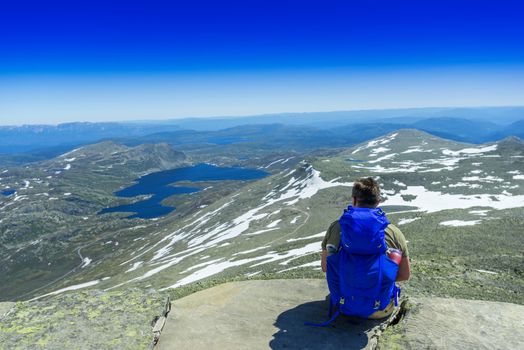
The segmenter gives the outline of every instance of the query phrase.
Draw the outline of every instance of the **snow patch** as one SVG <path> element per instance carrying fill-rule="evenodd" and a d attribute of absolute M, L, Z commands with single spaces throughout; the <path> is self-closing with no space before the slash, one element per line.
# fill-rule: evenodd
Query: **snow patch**
<path fill-rule="evenodd" d="M 64 292 L 69 291 L 76 290 L 93 286 L 101 282 L 101 281 L 109 279 L 109 277 L 105 277 L 105 278 L 95 280 L 63 288 L 43 295 L 31 299 L 28 301 L 34 301 L 42 298 L 48 296 L 60 294 Z"/>
<path fill-rule="evenodd" d="M 278 273 L 282 273 L 288 271 L 300 268 L 311 267 L 320 267 L 321 265 L 321 264 L 320 260 L 315 260 L 315 261 L 308 263 L 303 264 L 298 266 L 296 266 L 286 269 L 278 271 Z"/>
<path fill-rule="evenodd" d="M 300 215 L 299 215 L 295 217 L 290 221 L 290 224 L 295 224 L 298 220 L 300 217 Z"/>
<path fill-rule="evenodd" d="M 288 259 L 280 264 L 283 265 L 287 265 L 291 261 L 299 257 L 307 255 L 314 253 L 318 253 L 320 250 L 320 242 L 314 242 L 310 243 L 303 247 L 289 250 L 289 251 L 282 253 L 271 252 L 263 256 L 257 257 L 260 259 L 265 261 L 249 266 L 254 267 L 273 262 Z"/>
<path fill-rule="evenodd" d="M 92 261 L 93 260 L 88 257 L 84 257 L 83 260 L 81 267 L 81 268 L 85 268 L 87 266 L 92 262 Z"/>
<path fill-rule="evenodd" d="M 256 248 L 253 249 L 240 252 L 238 252 L 232 255 L 235 256 L 245 254 L 249 254 L 253 252 L 265 249 L 270 248 L 270 246 L 264 246 Z"/>
<path fill-rule="evenodd" d="M 278 219 L 274 221 L 267 225 L 266 228 L 272 228 L 277 226 L 282 220 L 283 219 Z"/>
<path fill-rule="evenodd" d="M 195 272 L 190 275 L 183 278 L 174 284 L 168 287 L 160 289 L 162 291 L 168 289 L 176 288 L 211 276 L 219 273 L 229 268 L 243 265 L 260 259 L 260 257 L 250 259 L 245 259 L 234 261 L 226 261 L 207 266 Z"/>
<path fill-rule="evenodd" d="M 315 238 L 323 237 L 325 236 L 325 232 L 321 232 L 319 233 L 305 237 L 301 237 L 297 238 L 288 239 L 287 242 L 293 242 L 297 241 L 310 239 Z"/>
<path fill-rule="evenodd" d="M 143 266 L 143 261 L 137 261 L 139 262 L 135 262 L 130 269 L 126 270 L 125 273 L 131 272 L 138 269 L 142 264 Z"/>
<path fill-rule="evenodd" d="M 274 165 L 285 160 L 286 159 L 282 158 L 272 162 L 263 168 L 267 168 L 266 169 L 272 166 L 273 165 Z"/>
<path fill-rule="evenodd" d="M 473 210 L 468 212 L 471 214 L 472 214 L 480 216 L 487 216 L 487 213 L 491 210 Z"/>
<path fill-rule="evenodd" d="M 467 148 L 460 150 L 456 151 L 452 151 L 447 149 L 443 149 L 442 152 L 443 154 L 451 156 L 468 155 L 478 155 L 487 152 L 489 152 L 497 150 L 497 144 L 492 145 L 479 148 Z"/>
<path fill-rule="evenodd" d="M 398 225 L 402 225 L 410 223 L 420 219 L 420 217 L 416 217 L 418 218 L 410 218 L 402 219 L 398 221 Z"/>
<path fill-rule="evenodd" d="M 432 152 L 432 150 L 425 150 L 423 149 L 419 146 L 412 146 L 408 148 L 409 149 L 400 153 L 403 154 L 408 154 L 418 152 L 416 153 L 427 152 Z"/>
<path fill-rule="evenodd" d="M 462 180 L 465 181 L 470 181 L 485 182 L 489 183 L 498 182 L 503 182 L 505 181 L 501 178 L 493 176 L 489 176 L 483 177 L 482 178 L 478 176 L 473 176 L 469 177 L 463 177 Z"/>
<path fill-rule="evenodd" d="M 448 194 L 437 191 L 430 191 L 421 186 L 409 186 L 395 195 L 387 198 L 384 204 L 389 205 L 411 206 L 418 207 L 418 211 L 433 212 L 450 209 L 464 209 L 474 207 L 489 207 L 497 209 L 507 209 L 511 208 L 524 207 L 524 195 L 488 194 L 462 195 L 464 194 Z M 409 195 L 416 197 L 409 201 L 403 200 L 402 195 Z"/>
<path fill-rule="evenodd" d="M 398 133 L 393 133 L 393 134 L 374 140 L 370 141 L 365 145 L 359 147 L 352 152 L 352 154 L 358 153 L 359 152 L 365 149 L 374 148 L 379 145 L 384 145 L 389 143 L 393 140 L 394 140 Z"/>
<path fill-rule="evenodd" d="M 393 154 L 390 154 L 383 156 L 371 161 L 368 161 L 368 163 L 372 163 L 372 164 L 376 163 L 393 158 L 398 154 L 395 153 L 391 153 Z"/>
<path fill-rule="evenodd" d="M 257 272 L 247 273 L 244 275 L 247 277 L 252 277 L 257 275 L 261 273 L 263 271 L 255 271 Z"/>
<path fill-rule="evenodd" d="M 462 220 L 451 220 L 449 221 L 445 221 L 440 223 L 440 225 L 447 226 L 457 227 L 468 226 L 472 226 L 477 224 L 481 222 L 481 220 L 464 221 Z"/>
<path fill-rule="evenodd" d="M 371 151 L 370 156 L 376 156 L 377 154 L 386 152 L 391 150 L 391 149 L 384 147 L 377 147 L 379 148 L 375 148 Z"/>
<path fill-rule="evenodd" d="M 77 148 L 76 148 L 59 156 L 59 157 L 63 158 L 68 156 L 77 151 L 81 149 L 81 147 Z"/>

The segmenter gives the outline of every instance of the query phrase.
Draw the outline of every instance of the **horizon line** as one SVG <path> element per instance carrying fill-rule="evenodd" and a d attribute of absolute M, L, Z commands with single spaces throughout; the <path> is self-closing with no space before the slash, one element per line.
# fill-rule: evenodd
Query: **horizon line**
<path fill-rule="evenodd" d="M 122 124 L 145 123 L 149 122 L 153 123 L 201 119 L 225 119 L 230 120 L 254 117 L 267 117 L 281 115 L 302 115 L 320 113 L 332 113 L 351 112 L 390 111 L 413 110 L 449 109 L 479 109 L 502 108 L 524 108 L 524 105 L 486 105 L 464 106 L 438 106 L 416 107 L 402 107 L 380 108 L 365 108 L 341 110 L 314 111 L 302 112 L 291 111 L 281 112 L 276 112 L 257 114 L 220 115 L 196 116 L 190 116 L 177 118 L 147 119 L 111 120 L 105 121 L 91 121 L 87 120 L 75 121 L 66 121 L 55 123 L 34 123 L 12 124 L 0 124 L 0 127 L 12 127 L 35 126 L 57 126 L 67 124 L 107 124 L 111 123 L 116 124 Z"/>

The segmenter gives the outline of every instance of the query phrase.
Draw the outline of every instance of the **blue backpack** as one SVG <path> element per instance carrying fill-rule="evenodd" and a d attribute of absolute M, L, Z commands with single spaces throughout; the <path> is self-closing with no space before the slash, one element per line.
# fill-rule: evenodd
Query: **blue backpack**
<path fill-rule="evenodd" d="M 385 309 L 393 299 L 396 307 L 400 290 L 395 283 L 398 271 L 398 265 L 386 255 L 387 248 L 385 240 L 385 230 L 389 223 L 384 212 L 379 208 L 357 208 L 349 206 L 340 218 L 341 236 L 338 253 L 330 255 L 327 259 L 327 269 L 326 276 L 330 294 L 330 318 L 332 314 L 332 307 L 336 305 L 337 311 L 330 320 L 322 324 L 312 324 L 308 325 L 324 326 L 328 325 L 341 313 L 346 315 L 367 318 L 376 311 Z"/>

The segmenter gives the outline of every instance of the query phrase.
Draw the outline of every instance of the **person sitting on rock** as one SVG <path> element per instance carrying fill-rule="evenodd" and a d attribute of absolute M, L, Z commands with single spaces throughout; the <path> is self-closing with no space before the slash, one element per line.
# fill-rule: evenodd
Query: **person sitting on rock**
<path fill-rule="evenodd" d="M 338 306 L 342 313 L 375 319 L 387 317 L 393 312 L 396 301 L 396 296 L 401 292 L 394 281 L 407 281 L 410 277 L 410 262 L 406 239 L 401 231 L 387 220 L 386 216 L 378 206 L 380 200 L 380 186 L 374 178 L 361 178 L 354 182 L 352 190 L 352 204 L 344 212 L 341 218 L 330 225 L 322 242 L 321 267 L 323 272 L 327 272 L 328 285 L 330 289 L 330 296 L 332 304 Z M 344 299 L 358 300 L 360 295 L 369 295 L 370 301 L 363 300 L 358 305 Z M 384 295 L 388 278 L 390 291 L 393 296 Z M 370 251 L 370 242 L 361 241 L 370 239 L 375 242 Z M 373 299 L 372 293 L 383 295 Z M 394 259 L 398 266 L 390 267 Z M 363 268 L 371 270 L 362 272 Z M 363 281 L 353 281 L 359 278 Z M 385 242 L 386 247 L 380 246 Z M 376 290 L 381 288 L 381 293 Z M 343 249 L 344 253 L 340 254 Z"/>

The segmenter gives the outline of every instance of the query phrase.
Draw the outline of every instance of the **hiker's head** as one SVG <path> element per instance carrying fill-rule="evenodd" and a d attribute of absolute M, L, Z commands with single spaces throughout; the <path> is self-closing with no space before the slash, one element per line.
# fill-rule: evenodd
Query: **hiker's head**
<path fill-rule="evenodd" d="M 353 185 L 352 193 L 352 197 L 353 201 L 352 203 L 354 207 L 364 207 L 373 208 L 377 207 L 380 201 L 380 188 L 378 182 L 369 176 L 368 178 L 361 178 L 355 181 Z"/>

